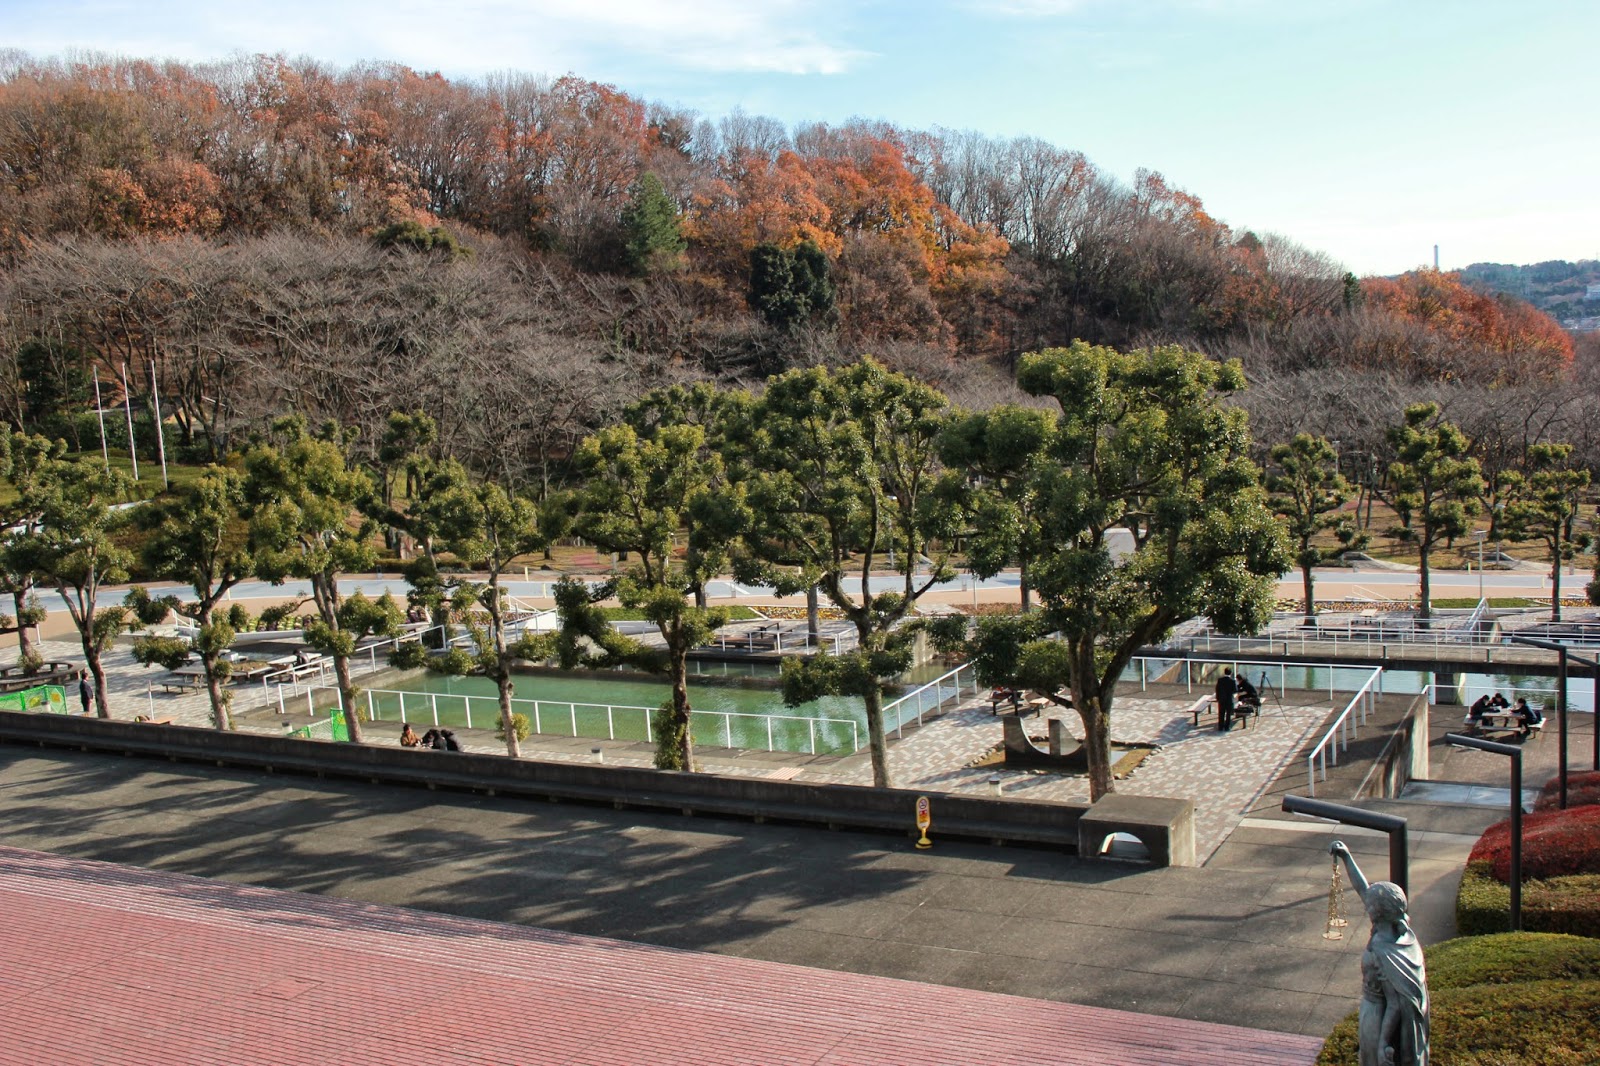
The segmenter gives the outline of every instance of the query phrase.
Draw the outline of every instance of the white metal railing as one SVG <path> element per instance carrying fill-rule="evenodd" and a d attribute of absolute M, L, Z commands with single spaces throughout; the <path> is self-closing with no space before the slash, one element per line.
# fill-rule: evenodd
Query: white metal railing
<path fill-rule="evenodd" d="M 262 676 L 260 680 L 270 701 L 272 686 L 292 686 L 298 696 L 301 683 L 326 685 L 334 672 L 334 661 L 331 656 L 317 655 Z M 379 669 L 378 655 L 398 648 L 401 644 L 422 641 L 431 633 L 443 632 L 444 626 L 434 626 L 428 628 L 406 632 L 392 638 L 385 638 L 359 648 L 348 658 L 352 668 L 363 667 L 367 673 Z"/>
<path fill-rule="evenodd" d="M 1373 675 L 1377 675 L 1378 693 L 1382 693 L 1382 667 L 1306 662 L 1288 662 L 1253 660 L 1243 657 L 1197 658 L 1181 655 L 1156 656 L 1135 656 L 1129 663 L 1128 672 L 1137 667 L 1141 691 L 1146 690 L 1151 683 L 1185 684 L 1187 692 L 1193 692 L 1197 680 L 1203 686 L 1210 686 L 1209 668 L 1232 666 L 1237 675 L 1243 676 L 1245 668 L 1257 668 L 1268 674 L 1276 672 L 1280 682 L 1273 687 L 1281 691 L 1286 686 L 1287 672 L 1291 670 L 1323 670 L 1327 672 L 1327 688 L 1330 701 L 1341 688 L 1339 671 L 1349 671 L 1357 675 L 1360 682 L 1355 688 L 1370 682 Z M 1183 667 L 1183 677 L 1163 681 L 1163 676 L 1179 667 Z M 1342 689 L 1349 692 L 1352 686 L 1348 683 Z M 1125 675 L 1124 680 L 1133 680 Z"/>
<path fill-rule="evenodd" d="M 1323 779 L 1326 779 L 1330 757 L 1333 765 L 1337 765 L 1339 752 L 1347 747 L 1357 728 L 1351 714 L 1359 707 L 1362 725 L 1375 702 L 1376 692 L 1383 668 L 1373 668 L 1373 675 L 1354 695 L 1307 756 L 1308 794 L 1314 798 L 1319 766 Z"/>
<path fill-rule="evenodd" d="M 691 721 L 716 722 L 711 729 L 699 729 L 700 735 L 719 734 L 724 747 L 756 748 L 761 745 L 749 743 L 752 733 L 759 740 L 764 736 L 767 751 L 801 751 L 813 755 L 838 749 L 834 744 L 819 750 L 819 732 L 825 742 L 829 731 L 847 725 L 850 731 L 849 752 L 860 751 L 860 725 L 851 719 L 704 710 L 691 710 Z M 656 708 L 575 701 L 511 699 L 512 711 L 526 715 L 534 733 L 570 736 L 599 736 L 618 740 L 619 725 L 626 738 L 654 742 L 651 718 Z M 446 716 L 459 709 L 466 728 L 500 728 L 499 696 L 367 689 L 363 691 L 367 721 L 385 721 L 385 700 L 393 697 L 397 722 L 430 719 L 434 726 L 453 723 L 441 721 L 441 706 Z M 335 686 L 306 686 L 303 696 L 307 714 L 317 715 L 318 692 L 325 694 L 324 706 L 344 708 L 340 692 Z M 791 739 L 786 724 L 791 722 L 796 735 L 802 722 L 805 728 L 805 748 L 782 746 L 779 741 Z M 280 713 L 286 713 L 302 699 L 298 691 L 286 700 L 281 685 L 276 699 Z M 597 724 L 603 712 L 604 731 L 580 729 L 580 722 Z"/>
<path fill-rule="evenodd" d="M 1380 623 L 1350 622 L 1341 627 L 1320 626 L 1313 632 L 1268 631 L 1256 636 L 1233 636 L 1206 632 L 1158 646 L 1178 651 L 1216 653 L 1258 651 L 1282 646 L 1284 655 L 1296 650 L 1305 655 L 1310 645 L 1359 646 L 1367 650 L 1387 645 L 1431 647 L 1503 647 L 1508 643 L 1503 635 L 1478 633 L 1454 628 L 1417 629 L 1384 626 Z"/>
<path fill-rule="evenodd" d="M 1476 633 L 1482 620 L 1488 609 L 1488 599 L 1482 597 L 1464 623 L 1463 628 L 1471 632 Z"/>
<path fill-rule="evenodd" d="M 882 718 L 886 735 L 892 729 L 899 738 L 906 723 L 913 719 L 921 726 L 925 712 L 939 707 L 949 700 L 960 698 L 963 684 L 969 685 L 975 697 L 978 689 L 974 667 L 970 664 L 963 664 L 882 707 Z"/>

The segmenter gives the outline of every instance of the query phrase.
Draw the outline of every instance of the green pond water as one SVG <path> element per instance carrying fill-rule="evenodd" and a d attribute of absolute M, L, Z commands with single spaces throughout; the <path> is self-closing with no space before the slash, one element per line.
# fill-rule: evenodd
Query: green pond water
<path fill-rule="evenodd" d="M 697 683 L 690 679 L 693 740 L 701 745 L 824 753 L 849 753 L 866 744 L 864 706 L 859 698 L 827 697 L 791 708 L 785 707 L 777 690 L 726 684 Z M 651 679 L 588 678 L 527 674 L 516 677 L 513 710 L 527 717 L 537 733 L 646 741 L 649 712 L 671 697 L 668 683 Z M 481 677 L 455 677 L 420 672 L 375 682 L 371 697 L 372 718 L 381 723 L 411 722 L 419 731 L 430 725 L 498 729 L 497 693 L 493 682 Z M 318 691 L 318 707 L 332 696 Z M 713 674 L 718 664 L 705 664 Z M 749 674 L 744 668 L 729 673 Z"/>

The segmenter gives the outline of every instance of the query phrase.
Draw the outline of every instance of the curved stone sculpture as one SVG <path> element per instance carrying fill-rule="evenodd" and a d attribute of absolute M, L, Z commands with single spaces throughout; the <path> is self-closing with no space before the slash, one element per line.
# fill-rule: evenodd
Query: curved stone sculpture
<path fill-rule="evenodd" d="M 1007 766 L 1079 771 L 1086 772 L 1088 764 L 1087 751 L 1078 740 L 1067 735 L 1061 719 L 1047 719 L 1049 750 L 1040 750 L 1028 736 L 1021 721 L 1015 717 L 1003 718 L 1004 761 Z"/>

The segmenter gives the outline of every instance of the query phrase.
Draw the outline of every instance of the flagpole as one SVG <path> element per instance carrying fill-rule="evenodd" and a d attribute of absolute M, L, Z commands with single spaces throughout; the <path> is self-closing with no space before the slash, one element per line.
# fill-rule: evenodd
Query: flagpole
<path fill-rule="evenodd" d="M 138 470 L 136 442 L 133 418 L 131 410 L 131 391 L 129 387 L 126 360 L 121 363 L 121 374 L 125 397 L 125 409 L 129 438 L 129 447 L 132 464 L 132 474 L 135 481 L 139 478 Z"/>
<path fill-rule="evenodd" d="M 106 438 L 105 423 L 101 391 L 98 376 L 98 369 L 96 365 L 93 370 L 96 403 L 102 447 L 103 459 L 107 472 L 110 472 L 108 447 Z"/>
<path fill-rule="evenodd" d="M 158 446 L 163 478 L 164 488 L 170 488 L 170 482 L 168 477 L 164 443 L 164 430 L 160 407 L 158 386 L 155 362 L 150 360 L 152 393 L 158 438 Z"/>

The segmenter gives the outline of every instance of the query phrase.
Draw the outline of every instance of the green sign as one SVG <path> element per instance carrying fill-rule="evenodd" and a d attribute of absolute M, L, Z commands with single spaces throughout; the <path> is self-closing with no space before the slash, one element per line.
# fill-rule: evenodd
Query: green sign
<path fill-rule="evenodd" d="M 67 713 L 66 696 L 64 687 L 59 685 L 42 685 L 0 695 L 0 710 L 60 713 Z"/>

